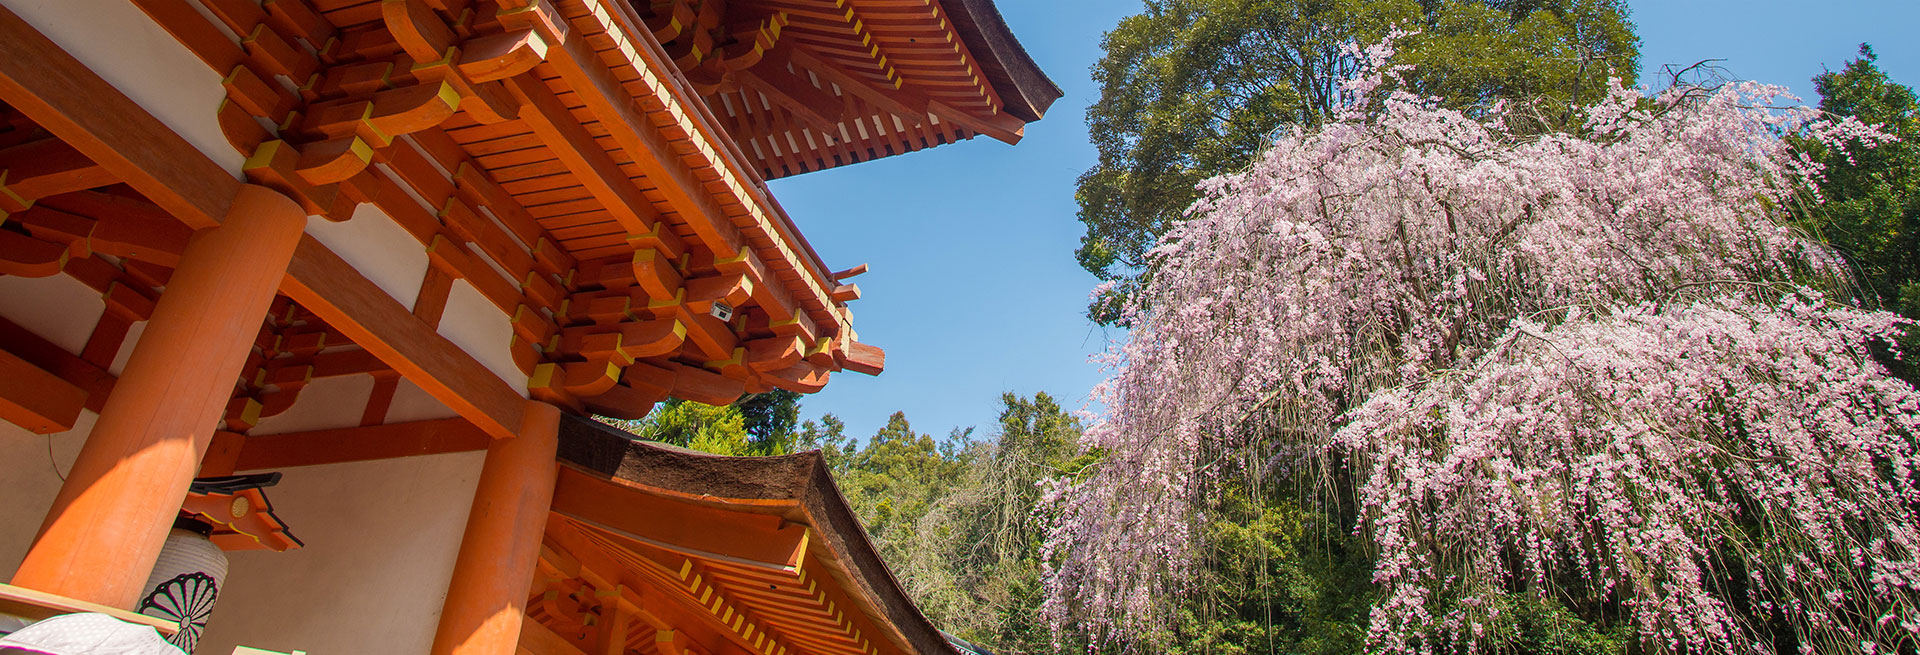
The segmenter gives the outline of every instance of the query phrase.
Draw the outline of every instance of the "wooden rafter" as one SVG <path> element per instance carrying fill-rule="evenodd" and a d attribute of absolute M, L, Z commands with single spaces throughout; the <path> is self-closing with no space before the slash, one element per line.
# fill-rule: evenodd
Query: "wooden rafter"
<path fill-rule="evenodd" d="M 808 126 L 825 133 L 832 133 L 837 125 L 845 119 L 845 104 L 831 93 L 816 87 L 801 75 L 790 71 L 789 46 L 777 49 L 762 58 L 759 64 L 738 74 L 741 84 L 763 94 L 804 121 Z"/>
<path fill-rule="evenodd" d="M 304 0 L 208 2 L 203 13 L 189 0 L 132 0 L 223 77 L 227 97 L 218 119 L 236 149 L 248 155 L 245 176 L 300 200 L 308 212 L 343 221 L 358 203 L 373 203 L 421 242 L 432 266 L 413 316 L 386 339 L 412 345 L 370 344 L 383 357 L 432 358 L 430 341 L 405 334 L 432 331 L 452 281 L 465 280 L 512 319 L 516 336 L 510 350 L 523 371 L 570 407 L 634 412 L 669 394 L 723 403 L 747 391 L 817 389 L 855 347 L 835 285 L 750 172 L 648 33 L 635 32 L 631 7 L 611 0 L 560 0 L 567 17 L 549 0 L 497 2 L 499 11 L 470 12 L 436 0 L 396 0 L 323 13 Z M 0 237 L 0 270 L 35 276 L 98 266 L 95 254 L 118 257 L 162 280 L 185 234 L 166 223 L 111 219 L 38 200 L 49 210 Z M 575 161 L 545 175 L 509 177 L 447 134 L 455 127 L 491 127 L 508 136 L 542 121 L 550 127 L 541 145 Z M 785 15 L 774 11 L 729 24 L 701 18 L 718 38 L 702 63 L 733 73 L 756 65 L 782 38 Z M 163 182 L 134 180 L 77 148 L 73 166 L 35 179 L 50 191 L 103 180 L 123 180 L 148 197 L 170 193 Z M 634 278 L 655 274 L 647 293 L 581 282 L 578 256 L 625 258 Z M 472 392 L 492 399 L 448 402 L 489 429 L 504 432 L 503 421 L 481 406 L 499 401 L 490 376 L 477 386 L 438 382 L 421 384 L 444 401 Z M 230 419 L 267 415 L 287 405 L 306 381 L 295 367 L 280 367 L 261 391 L 259 411 L 237 405 Z M 335 324 L 343 317 L 294 276 L 287 288 Z M 109 358 L 125 328 L 102 324 L 88 356 Z M 655 324 L 679 325 L 678 346 L 637 337 Z M 165 145 L 196 169 L 219 168 L 182 142 Z M 435 366 L 474 370 L 464 363 L 396 364 L 410 379 Z M 617 232 L 592 224 L 561 228 L 562 220 L 603 215 Z M 796 76 L 783 82 L 792 94 L 818 88 Z M 190 227 L 210 225 L 219 213 L 201 210 L 208 218 L 180 217 Z M 614 43 L 614 51 L 597 51 L 581 34 Z M 732 322 L 711 318 L 721 304 L 736 311 Z M 523 93 L 536 78 L 545 96 Z M 724 2 L 701 10 L 724 18 Z M 597 186 L 591 199 L 571 189 Z M 554 208 L 589 201 L 565 214 Z"/>
<path fill-rule="evenodd" d="M 497 438 L 512 438 L 519 426 L 525 400 L 496 375 L 431 328 L 318 241 L 303 236 L 283 287 L 288 295 L 416 383 L 420 388 Z"/>
<path fill-rule="evenodd" d="M 233 467 L 237 471 L 274 469 L 483 450 L 488 446 L 489 436 L 468 420 L 455 418 L 328 430 L 245 437 Z"/>
<path fill-rule="evenodd" d="M 71 430 L 89 395 L 86 390 L 20 357 L 0 349 L 0 420 L 5 420 L 34 433 L 47 434 Z"/>
<path fill-rule="evenodd" d="M 809 542 L 808 530 L 804 526 L 788 525 L 779 516 L 737 514 L 643 494 L 613 493 L 609 482 L 563 467 L 555 493 L 554 512 L 597 528 L 688 555 L 738 563 L 743 566 L 792 571 L 799 564 Z"/>
<path fill-rule="evenodd" d="M 632 570 L 613 554 L 591 539 L 578 524 L 558 516 L 551 516 L 546 526 L 542 562 L 548 579 L 567 578 L 583 579 L 597 588 L 616 591 L 615 602 L 631 604 L 644 623 L 658 631 L 673 632 L 666 641 L 682 653 L 690 651 L 716 654 L 759 653 L 752 640 L 744 637 L 730 625 L 713 616 L 709 607 L 694 599 L 680 597 L 639 572 Z"/>
<path fill-rule="evenodd" d="M 241 183 L 165 125 L 5 7 L 0 7 L 0 100 L 24 114 L 112 174 L 114 178 L 125 182 L 193 228 L 219 225 Z"/>

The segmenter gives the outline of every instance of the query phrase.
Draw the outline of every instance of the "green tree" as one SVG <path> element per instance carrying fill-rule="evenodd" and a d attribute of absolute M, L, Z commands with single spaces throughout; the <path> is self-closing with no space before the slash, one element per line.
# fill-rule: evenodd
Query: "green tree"
<path fill-rule="evenodd" d="M 926 514 L 935 502 L 946 495 L 966 470 L 966 462 L 961 448 L 967 433 L 958 431 L 944 442 L 914 431 L 903 412 L 895 412 L 883 426 L 858 450 L 845 453 L 844 469 L 837 476 L 843 493 L 875 541 L 883 557 L 892 565 L 906 560 L 916 519 Z"/>
<path fill-rule="evenodd" d="M 1821 189 L 1826 202 L 1803 208 L 1802 223 L 1843 253 L 1859 278 L 1863 300 L 1920 320 L 1920 105 L 1912 88 L 1893 82 L 1876 64 L 1877 58 L 1869 45 L 1861 45 L 1858 56 L 1839 71 L 1825 71 L 1813 79 L 1821 98 L 1820 108 L 1830 114 L 1855 117 L 1898 138 L 1897 142 L 1842 154 L 1806 141 L 1798 144 L 1826 168 L 1826 180 Z M 1914 381 L 1920 372 L 1911 363 L 1888 360 L 1904 378 Z"/>
<path fill-rule="evenodd" d="M 1043 481 L 1069 473 L 1077 460 L 1080 423 L 1045 392 L 1029 398 L 1004 393 L 996 433 L 990 441 L 970 444 L 961 459 L 967 468 L 951 490 L 914 521 L 913 539 L 897 569 L 926 613 L 951 632 L 1007 655 L 1052 652 L 1051 634 L 1037 613 L 1042 597 L 1040 567 L 1044 521 L 1036 513 Z"/>
<path fill-rule="evenodd" d="M 732 455 L 748 455 L 755 454 L 742 414 L 736 406 L 715 406 L 669 398 L 641 419 L 624 421 L 603 418 L 602 421 L 627 431 L 642 439 L 659 442 L 715 454 Z"/>
<path fill-rule="evenodd" d="M 1114 320 L 1115 300 L 1146 271 L 1144 255 L 1197 198 L 1199 181 L 1246 167 L 1282 129 L 1318 125 L 1341 104 L 1339 81 L 1356 66 L 1344 45 L 1378 43 L 1396 28 L 1418 32 L 1399 41 L 1397 62 L 1415 65 L 1406 82 L 1416 91 L 1441 98 L 1449 105 L 1467 110 L 1499 99 L 1533 103 L 1540 121 L 1550 126 L 1565 118 L 1574 100 L 1590 100 L 1604 93 L 1609 75 L 1633 80 L 1639 45 L 1621 0 L 1147 0 L 1145 12 L 1125 19 L 1104 38 L 1105 57 L 1091 71 L 1102 89 L 1101 99 L 1087 110 L 1089 127 L 1099 163 L 1080 177 L 1077 196 L 1086 233 L 1076 254 L 1083 268 L 1120 286 L 1089 310 L 1096 320 Z"/>
<path fill-rule="evenodd" d="M 747 432 L 756 443 L 765 444 L 767 450 L 782 453 L 796 452 L 798 434 L 796 430 L 799 420 L 800 394 L 782 389 L 776 389 L 770 392 L 746 396 L 735 403 L 743 417 Z"/>
<path fill-rule="evenodd" d="M 799 410 L 798 395 L 784 390 L 749 396 L 731 405 L 715 406 L 673 398 L 659 404 L 645 417 L 635 420 L 599 419 L 644 439 L 716 454 L 739 456 L 765 456 L 795 453 L 807 435 L 794 429 Z M 829 415 L 825 419 L 837 425 L 839 421 Z M 818 430 L 810 421 L 807 429 Z"/>

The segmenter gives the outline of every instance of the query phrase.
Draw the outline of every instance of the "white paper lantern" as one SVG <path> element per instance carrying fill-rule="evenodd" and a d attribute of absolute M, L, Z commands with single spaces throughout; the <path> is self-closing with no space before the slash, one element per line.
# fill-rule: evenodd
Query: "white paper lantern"
<path fill-rule="evenodd" d="M 179 623 L 179 631 L 167 640 L 188 653 L 192 653 L 211 613 L 220 588 L 228 573 L 228 559 L 222 550 L 210 541 L 204 532 L 177 526 L 170 533 L 145 587 L 150 591 L 138 608 L 140 613 Z"/>

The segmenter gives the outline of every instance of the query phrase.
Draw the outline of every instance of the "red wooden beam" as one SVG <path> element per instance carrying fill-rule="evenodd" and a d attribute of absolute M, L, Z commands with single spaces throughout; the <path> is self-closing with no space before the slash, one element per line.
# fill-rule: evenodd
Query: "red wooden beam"
<path fill-rule="evenodd" d="M 496 438 L 513 438 L 520 424 L 526 400 L 494 373 L 430 327 L 320 242 L 309 236 L 301 238 L 282 290 L 304 307 L 366 349 L 428 393 Z"/>
<path fill-rule="evenodd" d="M 42 337 L 6 319 L 0 319 L 0 350 L 87 391 L 84 408 L 98 412 L 117 381 L 108 371 L 70 353 Z"/>
<path fill-rule="evenodd" d="M 33 200 L 59 194 L 113 184 L 117 181 L 111 172 L 100 166 L 72 146 L 55 137 L 0 149 L 0 186 L 7 193 L 20 199 Z"/>
<path fill-rule="evenodd" d="M 555 491 L 552 512 L 611 533 L 685 555 L 765 569 L 790 570 L 799 565 L 809 541 L 807 527 L 788 523 L 776 515 L 731 511 L 668 499 L 594 477 L 571 468 L 563 467 Z"/>
<path fill-rule="evenodd" d="M 0 351 L 0 418 L 37 434 L 51 434 L 70 430 L 87 400 L 88 392 L 78 386 L 19 357 L 5 351 Z"/>
<path fill-rule="evenodd" d="M 0 5 L 0 98 L 196 230 L 220 224 L 242 182 L 146 111 L 6 7 Z"/>
<path fill-rule="evenodd" d="M 239 471 L 332 464 L 484 450 L 492 438 L 465 418 L 455 418 L 318 431 L 246 437 L 233 469 Z"/>

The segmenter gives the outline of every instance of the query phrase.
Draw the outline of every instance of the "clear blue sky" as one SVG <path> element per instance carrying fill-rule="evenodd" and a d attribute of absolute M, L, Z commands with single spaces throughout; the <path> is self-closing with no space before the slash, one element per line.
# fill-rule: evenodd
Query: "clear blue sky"
<path fill-rule="evenodd" d="M 993 433 L 1000 394 L 1050 392 L 1069 409 L 1081 409 L 1103 373 L 1087 359 L 1120 334 L 1089 324 L 1082 315 L 1088 290 L 1097 282 L 1072 259 L 1082 228 L 1075 218 L 1074 181 L 1095 159 L 1084 126 L 1084 109 L 1099 97 L 1087 71 L 1098 58 L 1101 35 L 1140 6 L 1132 0 L 998 0 L 1008 24 L 1066 94 L 1017 147 L 983 139 L 773 182 L 773 189 L 829 265 L 837 269 L 870 262 L 873 271 L 857 279 L 865 298 L 852 304 L 860 339 L 888 350 L 888 370 L 880 377 L 838 373 L 826 390 L 803 399 L 803 418 L 832 413 L 847 422 L 849 435 L 864 437 L 879 429 L 893 411 L 905 411 L 916 430 L 941 436 L 956 427 L 978 426 L 977 437 Z M 1642 42 L 1644 81 L 1665 64 L 1715 59 L 1737 77 L 1790 86 L 1810 102 L 1818 101 L 1809 80 L 1824 67 L 1841 68 L 1862 41 L 1874 44 L 1882 67 L 1904 84 L 1920 84 L 1920 0 L 1629 0 Z"/>

